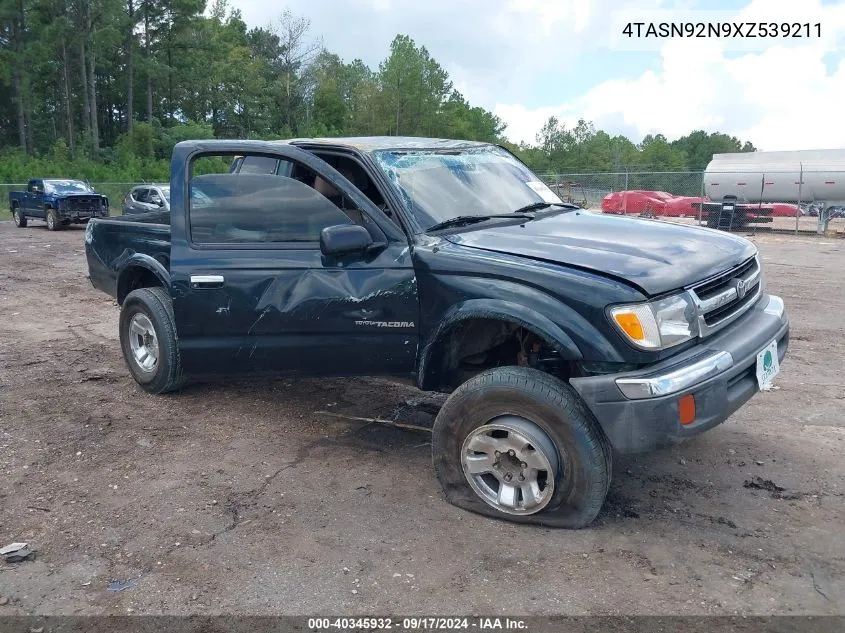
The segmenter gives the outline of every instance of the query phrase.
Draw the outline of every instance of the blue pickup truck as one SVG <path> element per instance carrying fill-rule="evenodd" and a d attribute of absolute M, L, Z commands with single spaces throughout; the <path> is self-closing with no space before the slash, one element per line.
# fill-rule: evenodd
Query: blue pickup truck
<path fill-rule="evenodd" d="M 78 180 L 58 179 L 31 179 L 25 192 L 10 192 L 9 197 L 10 209 L 16 226 L 21 228 L 26 227 L 29 219 L 45 220 L 49 230 L 57 230 L 72 223 L 86 223 L 90 218 L 109 217 L 109 203 L 107 197 L 96 193 L 92 187 L 86 183 Z"/>

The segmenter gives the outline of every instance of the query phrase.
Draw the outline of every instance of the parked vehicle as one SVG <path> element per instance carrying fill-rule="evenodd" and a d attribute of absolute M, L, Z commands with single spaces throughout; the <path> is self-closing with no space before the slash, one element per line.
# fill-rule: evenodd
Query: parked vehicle
<path fill-rule="evenodd" d="M 28 219 L 37 219 L 46 221 L 48 230 L 57 230 L 73 223 L 85 223 L 92 218 L 109 217 L 109 205 L 107 197 L 96 193 L 92 187 L 86 183 L 78 180 L 52 179 L 31 179 L 25 192 L 9 192 L 10 209 L 16 226 L 23 228 L 27 226 Z"/>
<path fill-rule="evenodd" d="M 845 178 L 842 173 L 845 162 L 845 149 L 815 150 L 756 152 L 714 154 L 704 173 L 704 191 L 711 199 L 721 201 L 726 194 L 736 196 L 738 200 L 748 203 L 812 203 L 817 210 L 815 214 L 819 219 L 817 229 L 820 234 L 826 231 L 830 220 L 841 216 L 837 209 L 845 206 Z"/>
<path fill-rule="evenodd" d="M 651 217 L 670 217 L 693 216 L 697 214 L 694 205 L 706 201 L 705 198 L 694 196 L 679 196 L 666 192 L 660 191 L 630 190 L 609 193 L 603 198 L 601 206 L 604 213 L 641 215 Z"/>
<path fill-rule="evenodd" d="M 704 173 L 705 193 L 714 200 L 721 200 L 724 195 L 735 195 L 740 200 L 748 202 L 820 202 L 825 206 L 845 206 L 845 180 L 842 176 L 845 163 L 845 149 L 832 150 L 816 150 L 726 153 L 714 154 Z M 799 182 L 803 182 L 799 201 Z"/>
<path fill-rule="evenodd" d="M 169 212 L 170 208 L 169 200 L 170 194 L 169 184 L 146 184 L 133 187 L 128 194 L 124 197 L 122 205 L 122 211 L 124 215 L 130 214 L 145 213 L 164 210 Z"/>
<path fill-rule="evenodd" d="M 763 205 L 771 208 L 772 210 L 771 217 L 790 217 L 794 218 L 803 216 L 805 214 L 798 205 L 786 203 L 770 203 L 772 204 Z"/>
<path fill-rule="evenodd" d="M 421 389 L 451 393 L 433 425 L 432 449 L 435 471 L 450 502 L 468 510 L 513 521 L 574 528 L 588 525 L 600 511 L 611 479 L 612 451 L 641 452 L 687 439 L 721 423 L 776 376 L 788 346 L 789 326 L 782 299 L 765 293 L 759 253 L 750 240 L 708 229 L 590 213 L 563 202 L 508 150 L 486 143 L 393 137 L 285 141 L 195 141 L 176 144 L 171 164 L 171 211 L 91 221 L 84 239 L 91 283 L 118 301 L 121 349 L 132 377 L 149 393 L 169 392 L 192 380 L 255 372 L 312 375 L 387 375 L 413 379 Z M 192 167 L 210 155 L 269 158 L 274 166 L 266 172 L 205 173 Z M 195 206 L 189 194 L 201 186 L 208 202 Z"/>
<path fill-rule="evenodd" d="M 141 185 L 134 187 L 123 200 L 122 211 L 124 215 L 133 215 L 144 213 L 170 212 L 170 186 L 166 183 L 156 185 Z M 195 207 L 208 204 L 211 202 L 208 198 L 196 185 L 192 190 L 192 203 Z"/>
<path fill-rule="evenodd" d="M 707 197 L 693 196 L 679 196 L 663 191 L 629 190 L 608 193 L 602 200 L 602 212 L 613 214 L 630 214 L 648 217 L 697 217 L 701 209 L 701 220 L 706 222 L 709 213 L 721 211 L 722 202 L 710 201 Z M 782 203 L 761 203 L 753 204 L 743 203 L 738 205 L 744 213 L 742 218 L 736 223 L 736 227 L 743 227 L 749 224 L 771 222 L 771 217 L 796 217 L 804 214 L 797 205 Z M 716 226 L 712 217 L 709 226 Z"/>

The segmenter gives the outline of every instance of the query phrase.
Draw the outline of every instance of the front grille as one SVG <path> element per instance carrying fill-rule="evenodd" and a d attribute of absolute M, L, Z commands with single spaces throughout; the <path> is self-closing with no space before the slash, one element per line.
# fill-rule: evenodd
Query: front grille
<path fill-rule="evenodd" d="M 697 295 L 701 300 L 705 300 L 711 297 L 721 289 L 732 279 L 736 277 L 742 276 L 750 270 L 755 268 L 757 263 L 754 257 L 734 269 L 693 287 Z"/>
<path fill-rule="evenodd" d="M 69 201 L 70 206 L 74 208 L 80 208 L 93 206 L 95 199 L 91 198 L 70 198 Z"/>
<path fill-rule="evenodd" d="M 100 197 L 73 197 L 66 200 L 68 210 L 75 212 L 89 212 L 99 210 L 102 205 Z"/>
<path fill-rule="evenodd" d="M 759 283 L 758 281 L 753 287 L 748 290 L 745 296 L 741 299 L 733 301 L 717 309 L 703 315 L 703 317 L 708 326 L 714 326 L 726 318 L 727 318 L 739 311 L 743 311 L 742 309 L 756 300 L 756 296 Z"/>
<path fill-rule="evenodd" d="M 754 257 L 727 272 L 695 285 L 690 289 L 698 314 L 699 328 L 701 336 L 706 336 L 725 326 L 749 309 L 760 295 L 762 282 L 759 260 Z"/>

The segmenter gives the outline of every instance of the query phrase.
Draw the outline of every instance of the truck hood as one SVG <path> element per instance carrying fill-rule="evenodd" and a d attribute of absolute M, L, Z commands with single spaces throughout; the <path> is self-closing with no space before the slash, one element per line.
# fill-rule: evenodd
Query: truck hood
<path fill-rule="evenodd" d="M 746 239 L 716 230 L 657 221 L 621 217 L 578 211 L 542 217 L 521 225 L 513 224 L 476 228 L 448 235 L 444 238 L 461 246 L 514 255 L 586 269 L 618 278 L 638 287 L 648 295 L 655 295 L 677 289 L 725 271 L 745 261 L 757 252 L 756 247 Z"/>

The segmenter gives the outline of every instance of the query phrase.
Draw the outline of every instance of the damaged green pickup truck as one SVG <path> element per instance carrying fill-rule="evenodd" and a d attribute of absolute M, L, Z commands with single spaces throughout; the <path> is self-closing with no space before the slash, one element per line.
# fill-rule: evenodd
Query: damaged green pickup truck
<path fill-rule="evenodd" d="M 487 143 L 391 137 L 387 138 L 305 139 L 284 142 L 202 141 L 178 143 L 171 159 L 171 211 L 90 221 L 85 237 L 91 283 L 121 303 L 120 338 L 128 369 L 143 389 L 156 394 L 176 389 L 186 381 L 249 373 L 324 375 L 387 375 L 412 379 L 420 388 L 451 393 L 435 421 L 432 444 L 434 468 L 449 501 L 465 509 L 514 521 L 564 527 L 586 527 L 600 512 L 611 480 L 613 451 L 642 452 L 682 441 L 723 422 L 776 375 L 788 347 L 789 325 L 782 300 L 765 292 L 760 256 L 751 241 L 714 230 L 591 213 L 563 202 L 508 150 Z"/>

